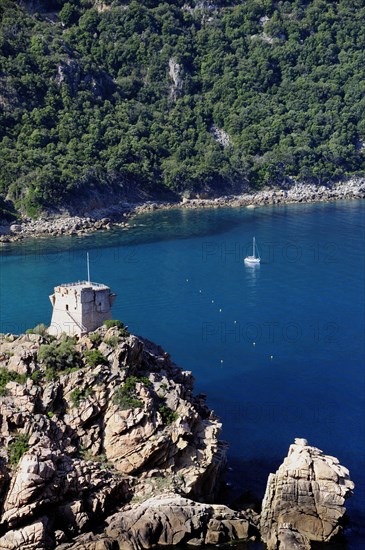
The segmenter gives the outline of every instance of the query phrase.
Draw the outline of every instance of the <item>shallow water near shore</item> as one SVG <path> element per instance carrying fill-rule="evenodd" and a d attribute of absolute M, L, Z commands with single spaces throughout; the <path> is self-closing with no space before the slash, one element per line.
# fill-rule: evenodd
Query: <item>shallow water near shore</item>
<path fill-rule="evenodd" d="M 68 237 L 11 244 L 1 248 L 0 332 L 20 332 L 41 322 L 50 323 L 51 307 L 48 296 L 56 284 L 86 278 L 86 251 L 90 252 L 92 280 L 108 284 L 118 295 L 112 315 L 128 324 L 130 330 L 162 345 L 182 368 L 192 370 L 196 379 L 196 392 L 206 392 L 210 405 L 223 420 L 223 436 L 230 444 L 228 482 L 232 484 L 225 492 L 226 501 L 233 501 L 246 491 L 262 499 L 268 474 L 278 468 L 295 437 L 304 437 L 327 454 L 334 455 L 348 468 L 355 483 L 355 496 L 347 502 L 351 523 L 343 541 L 324 548 L 356 550 L 365 546 L 363 493 L 365 488 L 364 274 L 364 201 L 341 201 L 333 203 L 255 208 L 161 211 L 136 217 L 133 228 L 90 235 L 83 238 Z M 254 234 L 263 260 L 259 267 L 246 267 L 242 259 L 250 253 Z M 251 544 L 240 548 L 261 548 Z"/>

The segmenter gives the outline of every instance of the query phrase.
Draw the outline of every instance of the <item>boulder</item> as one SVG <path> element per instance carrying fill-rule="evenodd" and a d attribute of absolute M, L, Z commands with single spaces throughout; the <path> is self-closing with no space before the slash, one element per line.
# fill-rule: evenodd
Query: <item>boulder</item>
<path fill-rule="evenodd" d="M 60 544 L 56 546 L 56 550 L 117 550 L 118 547 L 113 539 L 102 534 L 100 535 L 95 535 L 91 533 L 80 535 L 74 539 L 72 543 L 68 543 Z M 128 549 L 134 550 L 134 546 L 123 546 L 123 550 L 130 550 Z"/>
<path fill-rule="evenodd" d="M 284 528 L 279 528 L 278 533 L 279 550 L 294 550 L 292 549 L 301 550 L 310 550 L 311 547 L 310 542 L 307 537 L 295 529 L 290 527 L 286 527 Z"/>
<path fill-rule="evenodd" d="M 13 233 L 20 233 L 22 230 L 22 226 L 19 224 L 12 224 L 10 227 L 10 231 Z"/>
<path fill-rule="evenodd" d="M 327 542 L 341 530 L 341 520 L 345 513 L 345 499 L 351 494 L 355 484 L 349 479 L 349 472 L 345 467 L 341 466 L 336 458 L 324 454 L 320 449 L 308 445 L 306 439 L 296 439 L 294 444 L 290 446 L 288 455 L 275 474 L 270 474 L 262 506 L 260 529 L 262 538 L 270 550 L 292 548 L 293 540 L 302 541 L 298 548 L 308 548 L 308 541 L 320 541 Z"/>
<path fill-rule="evenodd" d="M 45 516 L 40 519 L 15 531 L 10 529 L 4 536 L 0 538 L 0 546 L 1 550 L 47 550 L 52 547 L 52 542 L 47 534 L 48 519 Z"/>
<path fill-rule="evenodd" d="M 246 540 L 251 536 L 250 532 L 253 526 L 243 512 L 236 512 L 223 505 L 211 505 L 198 503 L 175 494 L 169 494 L 150 498 L 141 504 L 137 504 L 127 507 L 107 520 L 106 535 L 118 542 L 121 548 L 131 548 L 135 550 L 152 548 L 157 545 L 212 544 L 227 542 L 231 540 Z"/>

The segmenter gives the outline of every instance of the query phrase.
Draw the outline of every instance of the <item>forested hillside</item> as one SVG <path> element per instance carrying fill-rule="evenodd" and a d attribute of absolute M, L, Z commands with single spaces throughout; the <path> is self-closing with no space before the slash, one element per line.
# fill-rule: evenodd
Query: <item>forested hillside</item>
<path fill-rule="evenodd" d="M 308 181 L 320 182 L 364 171 L 365 117 L 365 4 L 364 0 L 306 1 L 240 0 L 232 1 L 178 0 L 173 2 L 101 0 L 22 2 L 1 0 L 0 69 L 0 167 L 0 209 L 11 211 L 12 207 L 35 216 L 43 209 L 60 206 L 95 189 L 100 191 L 144 189 L 151 193 L 167 189 L 177 192 L 228 191 L 246 183 L 256 187 L 269 183 L 280 184 L 286 176 Z"/>

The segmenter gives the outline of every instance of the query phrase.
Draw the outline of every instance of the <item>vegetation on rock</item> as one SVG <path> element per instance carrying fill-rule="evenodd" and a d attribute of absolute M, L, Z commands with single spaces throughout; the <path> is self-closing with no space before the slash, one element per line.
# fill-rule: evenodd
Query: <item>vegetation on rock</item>
<path fill-rule="evenodd" d="M 92 394 L 92 390 L 91 388 L 79 389 L 81 388 L 77 388 L 71 392 L 70 396 L 71 402 L 73 407 L 79 407 L 80 404 L 82 400 L 86 399 L 88 397 Z"/>
<path fill-rule="evenodd" d="M 166 405 L 166 403 L 162 402 L 158 407 L 158 412 L 161 414 L 164 424 L 170 425 L 171 424 L 178 419 L 179 416 L 177 412 L 172 410 L 171 408 Z"/>
<path fill-rule="evenodd" d="M 113 397 L 113 403 L 118 406 L 119 409 L 124 410 L 143 407 L 143 401 L 137 397 L 137 391 L 136 387 L 137 383 L 141 383 L 147 387 L 148 387 L 152 384 L 147 377 L 142 377 L 130 376 L 126 378 L 126 379 L 122 387 L 118 388 L 115 393 Z"/>
<path fill-rule="evenodd" d="M 9 370 L 5 368 L 0 368 L 0 396 L 5 396 L 7 395 L 7 391 L 6 386 L 11 380 L 20 384 L 24 384 L 26 382 L 27 376 L 23 374 L 20 374 L 16 372 Z"/>
<path fill-rule="evenodd" d="M 29 448 L 29 436 L 26 434 L 18 434 L 14 439 L 8 446 L 8 458 L 10 466 L 16 466 L 23 455 Z"/>
<path fill-rule="evenodd" d="M 80 368 L 82 361 L 81 355 L 75 348 L 75 339 L 66 336 L 59 340 L 54 341 L 49 344 L 45 344 L 40 347 L 38 353 L 38 358 L 41 364 L 45 369 L 46 379 L 51 380 L 57 378 L 60 372 L 66 371 L 67 372 Z"/>
<path fill-rule="evenodd" d="M 119 320 L 105 320 L 103 324 L 108 329 L 114 327 L 121 329 L 124 328 L 124 324 Z"/>
<path fill-rule="evenodd" d="M 86 351 L 85 354 L 86 362 L 89 366 L 94 367 L 98 365 L 109 365 L 108 361 L 104 355 L 99 350 L 95 349 L 94 350 Z"/>
<path fill-rule="evenodd" d="M 117 335 L 113 335 L 115 336 L 105 337 L 104 339 L 104 343 L 109 346 L 113 348 L 116 348 L 118 345 L 119 340 Z"/>
<path fill-rule="evenodd" d="M 130 333 L 129 334 L 128 328 L 124 323 L 119 320 L 106 320 L 105 322 L 104 320 L 104 325 L 107 329 L 114 328 L 114 327 L 119 329 L 119 335 L 123 337 L 127 337 Z"/>
<path fill-rule="evenodd" d="M 46 335 L 47 327 L 44 323 L 41 323 L 32 328 L 26 330 L 26 334 L 33 334 Z"/>
<path fill-rule="evenodd" d="M 2 0 L 0 8 L 0 61 L 2 68 L 0 79 L 0 217 L 10 219 L 16 216 L 14 207 L 34 216 L 44 209 L 60 206 L 97 191 L 107 195 L 112 190 L 132 194 L 140 189 L 150 193 L 166 188 L 176 193 L 229 189 L 246 182 L 256 187 L 269 182 L 280 183 L 288 176 L 318 182 L 363 171 L 365 130 L 363 89 L 365 82 L 365 8 L 362 1 L 248 0 L 244 2 L 222 0 L 212 3 L 185 0 L 169 3 L 150 0 L 120 2 L 105 0 L 103 6 L 91 0 L 40 2 L 36 3 Z"/>
<path fill-rule="evenodd" d="M 102 338 L 99 332 L 93 332 L 88 335 L 89 338 L 92 343 L 97 346 L 101 343 L 102 339 Z"/>

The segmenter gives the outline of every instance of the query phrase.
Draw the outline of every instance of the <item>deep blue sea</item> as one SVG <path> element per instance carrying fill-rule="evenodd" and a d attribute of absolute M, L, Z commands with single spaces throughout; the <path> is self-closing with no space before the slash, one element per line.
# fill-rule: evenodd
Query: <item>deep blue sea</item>
<path fill-rule="evenodd" d="M 342 542 L 324 547 L 355 550 L 365 547 L 365 498 L 365 462 L 364 299 L 365 201 L 339 201 L 334 203 L 253 208 L 160 211 L 138 217 L 129 231 L 117 230 L 81 238 L 71 237 L 33 241 L 3 246 L 1 259 L 0 332 L 20 332 L 41 322 L 50 323 L 51 305 L 48 297 L 55 285 L 86 278 L 86 251 L 90 253 L 92 281 L 107 283 L 118 294 L 113 316 L 124 321 L 132 332 L 146 337 L 162 345 L 182 368 L 192 370 L 196 379 L 196 391 L 208 394 L 208 403 L 223 420 L 223 436 L 229 443 L 231 499 L 246 491 L 262 498 L 268 474 L 278 468 L 295 437 L 303 437 L 326 453 L 335 456 L 348 468 L 356 485 L 354 497 L 347 502 L 351 523 Z M 246 267 L 242 260 L 250 251 L 254 234 L 263 260 L 259 267 Z"/>

